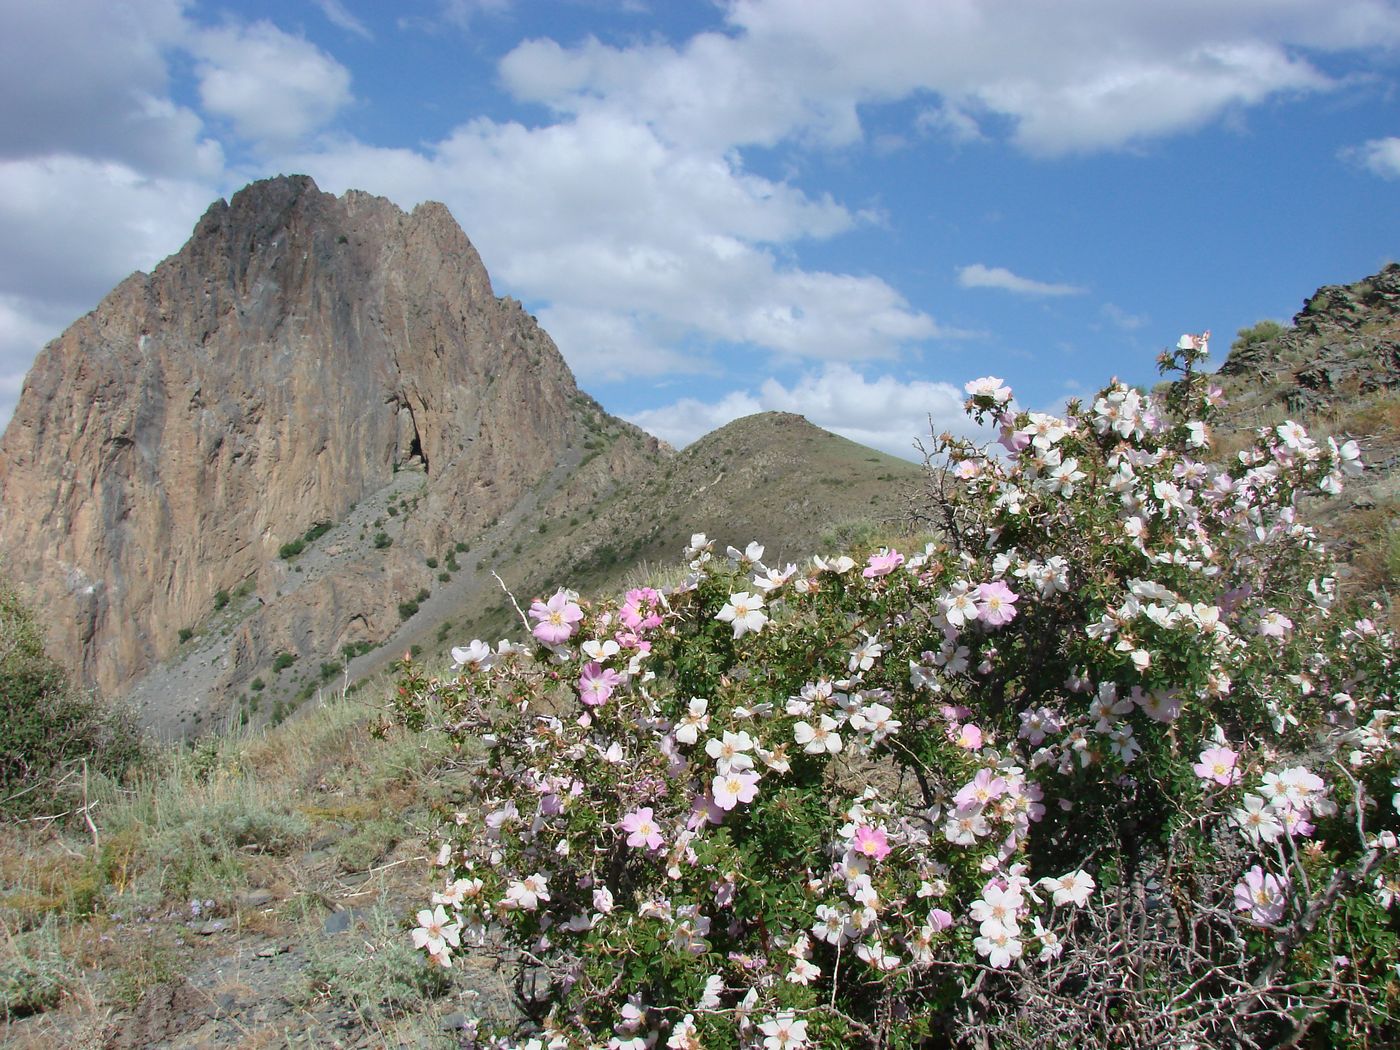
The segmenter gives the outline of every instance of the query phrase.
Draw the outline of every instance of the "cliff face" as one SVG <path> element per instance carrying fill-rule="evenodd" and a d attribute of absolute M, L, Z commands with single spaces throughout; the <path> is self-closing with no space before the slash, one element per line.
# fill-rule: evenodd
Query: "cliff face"
<path fill-rule="evenodd" d="M 225 669 L 235 682 L 275 648 L 330 652 L 347 640 L 389 633 L 394 593 L 420 583 L 423 554 L 492 522 L 562 465 L 583 438 L 580 406 L 587 403 L 550 339 L 514 301 L 496 299 L 478 254 L 443 205 L 423 204 L 407 215 L 387 200 L 354 191 L 336 199 L 304 176 L 257 182 L 209 209 L 182 250 L 147 274 L 135 273 L 40 354 L 0 445 L 0 564 L 36 596 L 50 627 L 52 648 L 106 694 L 118 695 L 180 645 L 179 630 L 207 615 L 217 592 L 252 586 L 262 608 L 244 628 Z M 374 564 L 351 558 L 290 594 L 278 548 L 316 524 L 339 521 L 404 468 L 426 472 L 419 512 Z M 630 428 L 615 459 L 622 474 L 640 465 L 656 444 Z"/>

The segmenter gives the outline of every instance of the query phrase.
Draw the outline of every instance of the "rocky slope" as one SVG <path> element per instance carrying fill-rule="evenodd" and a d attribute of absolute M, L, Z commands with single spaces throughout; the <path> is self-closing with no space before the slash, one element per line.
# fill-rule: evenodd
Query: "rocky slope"
<path fill-rule="evenodd" d="M 225 625 L 224 642 L 205 653 L 204 696 L 159 700 L 144 720 L 165 731 L 180 731 L 181 717 L 213 710 L 282 652 L 305 657 L 382 639 L 398 626 L 397 603 L 435 585 L 423 554 L 469 541 L 547 481 L 575 473 L 598 433 L 607 432 L 606 451 L 586 465 L 589 491 L 606 494 L 622 479 L 650 473 L 663 450 L 653 438 L 603 414 L 579 389 L 550 339 L 515 301 L 496 298 L 477 252 L 443 206 L 425 203 L 407 215 L 387 200 L 352 191 L 339 198 L 320 192 L 309 178 L 293 175 L 256 183 L 210 208 L 183 249 L 147 274 L 135 273 L 41 353 L 0 446 L 0 561 L 46 612 L 53 649 L 107 695 L 121 695 L 180 649 L 186 635 L 232 595 L 243 615 Z M 347 537 L 339 558 L 310 576 L 278 552 L 316 526 L 346 521 L 356 507 L 387 492 L 405 468 L 419 473 L 412 516 L 398 523 L 388 547 Z"/>
<path fill-rule="evenodd" d="M 1367 469 L 1347 486 L 1339 500 L 1315 500 L 1303 509 L 1344 563 L 1343 585 L 1353 593 L 1375 595 L 1391 602 L 1390 617 L 1400 627 L 1400 612 L 1392 598 L 1400 584 L 1400 264 L 1391 264 L 1372 276 L 1351 284 L 1323 287 L 1312 295 L 1288 327 L 1265 322 L 1240 333 L 1217 376 L 1229 399 L 1224 452 L 1232 451 L 1227 428 L 1247 430 L 1296 418 L 1316 434 L 1357 440 Z"/>

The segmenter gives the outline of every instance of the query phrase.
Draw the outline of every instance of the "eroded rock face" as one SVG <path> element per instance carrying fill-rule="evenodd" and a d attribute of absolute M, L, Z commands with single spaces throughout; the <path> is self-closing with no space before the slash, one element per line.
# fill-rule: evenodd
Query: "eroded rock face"
<path fill-rule="evenodd" d="M 241 629 L 228 679 L 287 644 L 330 652 L 356 633 L 371 636 L 395 619 L 393 594 L 424 577 L 421 553 L 496 518 L 557 467 L 580 436 L 578 389 L 551 340 L 515 302 L 496 298 L 478 254 L 443 205 L 423 204 L 408 215 L 385 199 L 353 191 L 337 199 L 296 175 L 256 183 L 209 209 L 182 250 L 146 274 L 133 274 L 38 356 L 0 447 L 0 564 L 35 596 L 50 627 L 52 649 L 107 695 L 118 695 L 177 647 L 180 628 L 207 616 L 216 593 L 253 581 L 264 608 Z M 278 548 L 317 523 L 338 521 L 408 464 L 427 471 L 421 507 L 396 547 L 287 595 Z M 646 439 L 637 431 L 628 440 L 643 455 Z"/>
<path fill-rule="evenodd" d="M 1292 326 L 1271 339 L 1233 349 L 1220 367 L 1221 375 L 1255 380 L 1264 387 L 1284 385 L 1283 398 L 1293 411 L 1322 408 L 1337 398 L 1400 387 L 1400 264 L 1390 264 L 1378 273 L 1354 284 L 1321 287 L 1294 317 Z"/>

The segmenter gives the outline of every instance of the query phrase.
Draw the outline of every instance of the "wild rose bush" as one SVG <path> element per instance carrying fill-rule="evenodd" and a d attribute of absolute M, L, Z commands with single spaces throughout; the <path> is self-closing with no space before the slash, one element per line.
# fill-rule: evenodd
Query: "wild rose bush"
<path fill-rule="evenodd" d="M 702 534 L 692 538 L 684 584 L 590 604 L 564 589 L 523 613 L 531 641 L 456 648 L 457 673 L 436 679 L 407 664 L 396 703 L 405 723 L 487 742 L 475 782 L 481 816 L 461 814 L 444 829 L 434 892 L 412 935 L 434 965 L 453 966 L 471 949 L 504 943 L 516 949 L 526 1027 L 505 1033 L 470 1027 L 476 1046 L 621 1047 L 1055 1046 L 1378 1045 L 1397 1015 L 1400 799 L 1394 640 L 1362 614 L 1339 609 L 1321 549 L 1294 509 L 1303 494 L 1335 492 L 1360 466 L 1354 443 L 1316 442 L 1293 423 L 1260 432 L 1255 445 L 1223 465 L 1207 459 L 1219 396 L 1197 371 L 1205 340 L 1188 337 L 1163 363 L 1185 373 L 1163 404 L 1117 383 L 1062 418 L 1016 410 L 1000 379 L 968 383 L 968 413 L 1000 426 L 1000 452 L 944 438 L 930 480 L 936 540 L 913 554 L 887 550 L 769 568 L 758 545 L 720 555 Z"/>

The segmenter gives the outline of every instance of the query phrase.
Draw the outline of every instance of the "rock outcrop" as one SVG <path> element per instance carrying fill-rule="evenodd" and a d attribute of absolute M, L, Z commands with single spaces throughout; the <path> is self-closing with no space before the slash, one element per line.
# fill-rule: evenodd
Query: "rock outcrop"
<path fill-rule="evenodd" d="M 1391 264 L 1375 275 L 1353 284 L 1322 287 L 1309 298 L 1289 328 L 1268 339 L 1237 343 L 1219 369 L 1223 376 L 1249 381 L 1260 391 L 1280 390 L 1293 411 L 1316 410 L 1341 397 L 1354 397 L 1400 386 L 1400 264 Z"/>
<path fill-rule="evenodd" d="M 478 254 L 444 206 L 430 202 L 405 213 L 385 199 L 352 191 L 337 199 L 301 175 L 261 181 L 210 207 L 183 248 L 148 274 L 133 274 L 40 354 L 0 445 L 0 565 L 32 593 L 48 621 L 53 649 L 106 695 L 120 695 L 181 645 L 181 629 L 200 621 L 226 592 L 256 595 L 258 605 L 221 657 L 220 687 L 237 686 L 276 651 L 333 653 L 345 643 L 382 637 L 396 624 L 395 601 L 430 581 L 422 553 L 470 536 L 505 513 L 541 482 L 577 463 L 598 408 L 581 392 L 551 340 L 517 302 L 496 297 Z M 303 586 L 278 550 L 318 524 L 338 522 L 406 469 L 426 475 L 414 496 L 416 511 L 391 548 L 341 559 Z M 612 421 L 618 434 L 608 459 L 615 476 L 648 469 L 658 445 L 635 428 Z"/>

